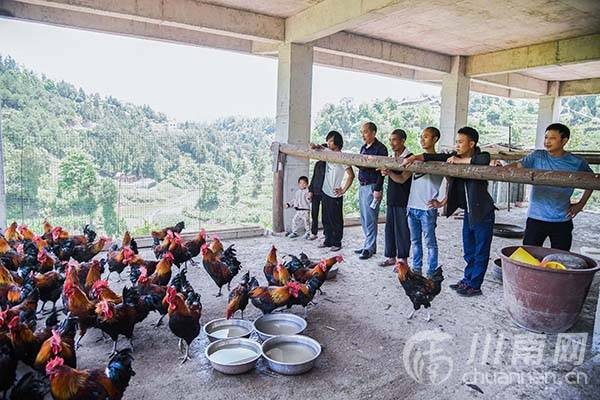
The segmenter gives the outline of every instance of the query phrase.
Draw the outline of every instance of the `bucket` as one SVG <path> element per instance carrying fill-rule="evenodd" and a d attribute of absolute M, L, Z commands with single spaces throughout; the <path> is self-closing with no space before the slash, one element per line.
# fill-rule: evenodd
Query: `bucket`
<path fill-rule="evenodd" d="M 532 332 L 553 333 L 564 332 L 573 326 L 583 306 L 595 273 L 600 269 L 593 259 L 577 254 L 555 249 L 531 246 L 511 246 L 501 249 L 504 296 L 505 304 L 508 312 L 517 325 Z M 510 255 L 520 247 L 522 247 L 539 260 L 550 254 L 564 253 L 582 257 L 589 265 L 589 269 L 569 270 L 559 270 L 536 266 L 509 259 Z"/>

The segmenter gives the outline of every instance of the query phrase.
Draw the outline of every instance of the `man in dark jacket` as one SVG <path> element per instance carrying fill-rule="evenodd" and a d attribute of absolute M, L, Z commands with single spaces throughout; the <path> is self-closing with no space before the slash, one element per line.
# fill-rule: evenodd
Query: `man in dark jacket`
<path fill-rule="evenodd" d="M 322 201 L 322 188 L 324 180 L 326 167 L 326 161 L 316 161 L 313 171 L 313 175 L 309 187 L 309 198 L 311 201 L 311 227 L 310 234 L 308 237 L 309 240 L 313 240 L 317 239 L 319 216 L 320 209 Z"/>
<path fill-rule="evenodd" d="M 487 190 L 488 182 L 484 180 L 453 178 L 448 178 L 447 195 L 444 200 L 434 202 L 435 207 L 444 207 L 446 217 L 450 216 L 459 208 L 464 209 L 463 234 L 463 240 L 464 258 L 467 264 L 464 271 L 463 280 L 449 286 L 461 296 L 476 296 L 482 293 L 480 288 L 484 278 L 488 265 L 495 218 L 495 207 L 492 199 Z M 477 146 L 479 135 L 475 129 L 470 127 L 464 127 L 458 130 L 456 141 L 456 150 L 449 154 L 423 154 L 407 158 L 402 165 L 409 165 L 415 161 L 443 161 L 454 164 L 489 165 L 490 161 L 490 154 L 486 152 L 481 152 Z"/>

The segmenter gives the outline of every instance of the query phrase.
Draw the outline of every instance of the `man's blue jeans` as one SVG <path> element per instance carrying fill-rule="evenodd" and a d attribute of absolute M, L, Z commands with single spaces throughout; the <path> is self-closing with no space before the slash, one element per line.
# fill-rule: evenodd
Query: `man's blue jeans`
<path fill-rule="evenodd" d="M 438 248 L 435 230 L 436 230 L 438 213 L 437 209 L 422 210 L 413 208 L 410 208 L 408 212 L 408 221 L 409 225 L 413 256 L 412 261 L 412 269 L 416 272 L 421 272 L 423 263 L 423 252 L 422 237 L 424 237 L 428 253 L 428 266 L 427 275 L 431 276 L 438 267 Z"/>
<path fill-rule="evenodd" d="M 463 230 L 463 237 L 464 259 L 467 264 L 465 268 L 463 282 L 469 286 L 476 289 L 480 289 L 482 283 L 486 272 L 489 260 L 491 244 L 493 235 L 493 227 L 495 219 L 495 215 L 493 211 L 481 221 L 476 224 L 470 224 L 468 211 L 464 213 Z"/>
<path fill-rule="evenodd" d="M 377 206 L 375 210 L 370 207 L 370 205 L 373 200 L 373 192 L 375 187 L 375 183 L 370 185 L 364 185 L 359 187 L 359 199 L 360 219 L 365 239 L 364 238 L 363 250 L 367 250 L 373 254 L 376 252 L 377 244 L 376 246 L 377 236 L 377 222 L 379 213 L 380 203 Z"/>

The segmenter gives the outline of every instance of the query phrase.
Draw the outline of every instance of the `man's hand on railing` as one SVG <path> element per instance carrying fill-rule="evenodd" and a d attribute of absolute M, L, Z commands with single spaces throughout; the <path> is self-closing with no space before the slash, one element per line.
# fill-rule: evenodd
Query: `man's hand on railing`
<path fill-rule="evenodd" d="M 323 146 L 318 144 L 312 143 L 310 143 L 309 146 L 311 150 L 322 150 L 323 148 Z"/>

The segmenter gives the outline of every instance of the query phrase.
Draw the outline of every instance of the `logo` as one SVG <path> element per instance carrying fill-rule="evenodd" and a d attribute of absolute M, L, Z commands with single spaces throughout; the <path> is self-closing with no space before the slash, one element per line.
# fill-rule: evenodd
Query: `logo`
<path fill-rule="evenodd" d="M 403 360 L 404 366 L 409 376 L 418 383 L 436 385 L 443 383 L 451 376 L 453 368 L 453 362 L 452 358 L 444 354 L 443 343 L 454 338 L 449 334 L 439 330 L 433 330 L 421 331 L 409 338 L 405 345 L 403 352 Z"/>

